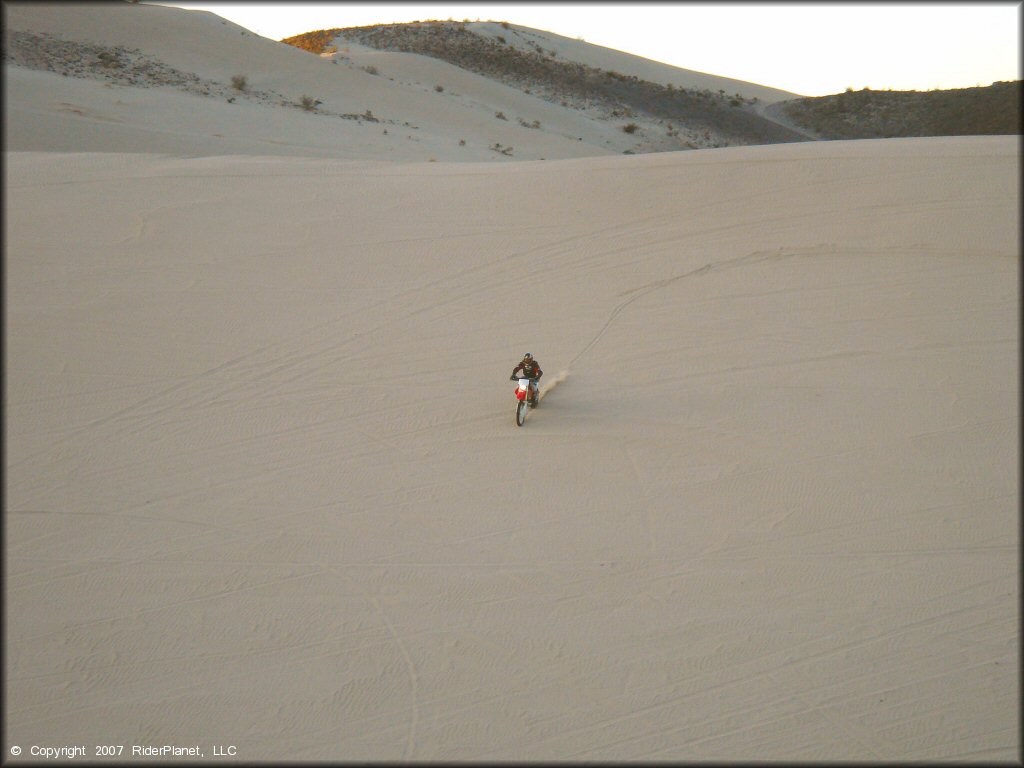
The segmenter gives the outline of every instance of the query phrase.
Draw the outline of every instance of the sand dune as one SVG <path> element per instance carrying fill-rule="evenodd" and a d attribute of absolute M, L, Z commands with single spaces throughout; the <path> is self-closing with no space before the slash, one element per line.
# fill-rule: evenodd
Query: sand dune
<path fill-rule="evenodd" d="M 13 49 L 30 51 L 24 58 L 45 60 L 51 71 L 5 65 L 6 149 L 18 150 L 320 156 L 354 159 L 484 162 L 503 162 L 621 154 L 638 142 L 617 125 L 573 109 L 567 109 L 436 60 L 410 54 L 358 51 L 351 45 L 333 61 L 252 34 L 209 13 L 127 3 L 53 4 L 34 3 L 5 6 L 7 39 Z M 194 80 L 185 93 L 153 75 L 156 62 Z M 121 52 L 122 67 L 98 67 L 96 51 L 75 49 L 74 42 Z M 298 107 L 305 95 L 320 103 L 312 113 Z M 245 76 L 247 92 L 232 89 L 232 77 Z M 38 36 L 18 46 L 18 33 Z M 146 60 L 131 62 L 131 51 L 141 51 Z M 63 47 L 43 45 L 53 39 L 69 43 Z M 370 112 L 373 121 L 350 118 Z M 80 92 L 88 108 L 74 100 Z M 78 71 L 91 79 L 67 76 Z M 513 150 L 506 155 L 494 147 Z"/>
<path fill-rule="evenodd" d="M 547 51 L 554 51 L 556 58 L 577 62 L 604 70 L 611 70 L 652 82 L 687 89 L 718 91 L 722 89 L 729 94 L 738 94 L 746 98 L 755 98 L 768 103 L 797 98 L 798 94 L 779 89 L 672 66 L 577 39 L 572 39 L 550 32 L 523 27 L 515 24 L 502 24 L 498 20 L 467 23 L 467 28 L 478 34 L 504 38 L 507 44 L 521 50 L 529 51 L 538 46 Z"/>
<path fill-rule="evenodd" d="M 349 121 L 343 150 L 281 118 L 282 151 L 260 153 L 279 108 L 252 104 L 248 129 L 232 122 L 234 152 L 218 154 L 179 111 L 203 98 L 163 89 L 125 89 L 119 98 L 148 106 L 151 131 L 95 127 L 83 151 L 55 150 L 67 124 L 117 107 L 103 84 L 8 66 L 8 125 L 36 125 L 5 153 L 5 461 L 6 751 L 37 745 L 131 746 L 234 746 L 241 761 L 668 760 L 1014 761 L 1019 759 L 1019 143 L 1013 136 L 792 144 L 637 156 L 597 155 L 536 162 L 392 162 Z M 526 349 L 545 367 L 542 405 L 517 429 L 510 370 Z"/>

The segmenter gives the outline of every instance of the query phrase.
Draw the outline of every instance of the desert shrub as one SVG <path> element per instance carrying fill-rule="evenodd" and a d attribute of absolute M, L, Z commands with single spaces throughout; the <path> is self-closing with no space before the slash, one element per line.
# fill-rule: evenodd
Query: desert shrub
<path fill-rule="evenodd" d="M 632 134 L 636 132 L 639 126 L 634 123 L 630 123 L 622 127 L 623 131 L 628 134 Z"/>
<path fill-rule="evenodd" d="M 460 139 L 459 144 L 460 147 L 466 146 L 466 142 L 464 139 Z"/>
<path fill-rule="evenodd" d="M 322 103 L 321 101 L 312 97 L 304 94 L 300 99 L 300 103 L 303 109 L 307 111 L 314 111 L 318 105 Z"/>
<path fill-rule="evenodd" d="M 369 65 L 361 68 L 366 72 L 372 75 L 379 75 L 379 71 L 374 65 Z"/>
<path fill-rule="evenodd" d="M 507 120 L 507 118 L 502 111 L 497 111 L 495 114 L 495 118 L 503 120 Z"/>
<path fill-rule="evenodd" d="M 98 54 L 98 57 L 102 65 L 106 67 L 113 67 L 118 68 L 123 67 L 123 65 L 116 55 L 105 51 Z"/>
<path fill-rule="evenodd" d="M 343 30 L 339 28 L 319 30 L 282 39 L 282 42 L 307 51 L 317 54 L 323 53 L 326 48 Z"/>
<path fill-rule="evenodd" d="M 234 88 L 239 91 L 245 91 L 247 86 L 247 79 L 245 75 L 236 75 L 231 78 L 231 83 Z"/>
<path fill-rule="evenodd" d="M 435 85 L 435 91 L 440 93 L 444 91 L 444 87 L 441 85 Z"/>

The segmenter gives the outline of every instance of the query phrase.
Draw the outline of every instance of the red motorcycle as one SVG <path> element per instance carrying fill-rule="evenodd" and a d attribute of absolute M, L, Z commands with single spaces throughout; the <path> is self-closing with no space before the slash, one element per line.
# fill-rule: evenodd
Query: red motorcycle
<path fill-rule="evenodd" d="M 518 385 L 515 391 L 516 397 L 518 401 L 516 412 L 516 422 L 517 426 L 522 426 L 525 421 L 528 409 L 537 407 L 539 400 L 536 380 L 528 378 L 518 378 Z"/>

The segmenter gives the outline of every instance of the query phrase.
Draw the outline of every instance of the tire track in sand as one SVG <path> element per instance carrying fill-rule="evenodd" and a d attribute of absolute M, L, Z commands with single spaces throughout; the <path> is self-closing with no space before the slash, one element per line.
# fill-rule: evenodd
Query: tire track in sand
<path fill-rule="evenodd" d="M 403 760 L 407 762 L 411 760 L 415 747 L 416 736 L 419 719 L 419 679 L 416 667 L 408 650 L 380 602 L 378 597 L 369 595 L 352 582 L 352 578 L 340 570 L 330 566 L 324 566 L 324 569 L 344 579 L 354 586 L 359 593 L 371 604 L 383 622 L 403 658 L 408 673 L 410 684 L 411 707 L 409 727 Z"/>

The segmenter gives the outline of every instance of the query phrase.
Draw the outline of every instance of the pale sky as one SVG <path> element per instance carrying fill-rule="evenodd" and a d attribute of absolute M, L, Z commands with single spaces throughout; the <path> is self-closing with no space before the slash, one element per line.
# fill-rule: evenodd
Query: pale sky
<path fill-rule="evenodd" d="M 806 96 L 836 94 L 848 89 L 921 90 L 986 86 L 995 81 L 1021 79 L 1020 33 L 1022 2 L 913 4 L 879 3 L 858 4 L 690 3 L 546 3 L 395 3 L 321 2 L 317 3 L 159 2 L 164 5 L 207 10 L 272 40 L 320 29 L 421 20 L 486 20 L 503 21 L 552 32 L 683 68 L 781 89 Z"/>

